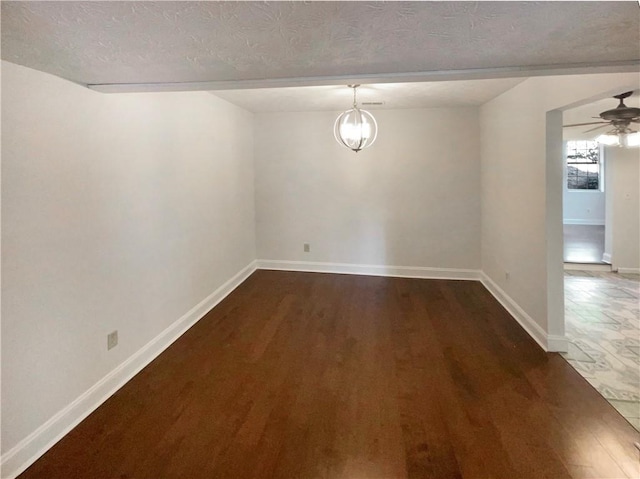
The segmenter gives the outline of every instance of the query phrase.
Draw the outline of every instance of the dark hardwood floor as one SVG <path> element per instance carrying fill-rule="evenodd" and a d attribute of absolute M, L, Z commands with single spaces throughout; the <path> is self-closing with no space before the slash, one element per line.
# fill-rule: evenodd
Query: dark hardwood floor
<path fill-rule="evenodd" d="M 257 271 L 225 300 L 19 477 L 23 479 L 176 478 L 484 478 L 639 478 L 639 456 L 633 444 L 640 436 L 559 354 L 545 354 L 478 282 L 444 281 L 268 271 Z"/>

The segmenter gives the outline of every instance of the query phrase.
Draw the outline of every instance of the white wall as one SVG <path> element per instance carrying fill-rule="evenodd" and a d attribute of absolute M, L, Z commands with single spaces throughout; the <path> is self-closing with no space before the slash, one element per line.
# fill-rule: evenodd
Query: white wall
<path fill-rule="evenodd" d="M 570 108 L 580 102 L 586 102 L 638 87 L 638 75 L 632 73 L 530 78 L 481 107 L 482 206 L 482 268 L 485 274 L 519 306 L 539 330 L 554 337 L 564 335 L 562 279 L 562 139 L 561 114 L 546 113 L 558 109 Z"/>
<path fill-rule="evenodd" d="M 2 451 L 6 452 L 255 259 L 252 115 L 207 93 L 100 94 L 55 77 L 9 63 L 2 63 Z M 119 330 L 119 345 L 107 353 L 105 336 L 113 330 Z"/>
<path fill-rule="evenodd" d="M 605 195 L 604 191 L 590 190 L 570 190 L 566 188 L 566 181 L 564 181 L 563 204 L 563 218 L 564 224 L 593 225 L 605 225 Z"/>
<path fill-rule="evenodd" d="M 371 148 L 355 153 L 339 145 L 333 137 L 333 124 L 339 112 L 276 113 L 255 115 L 257 251 L 259 259 L 274 260 L 471 269 L 479 269 L 480 204 L 478 108 L 452 108 L 448 109 L 374 110 L 379 127 L 379 138 Z M 304 242 L 310 243 L 311 252 L 303 253 Z"/>
<path fill-rule="evenodd" d="M 606 147 L 608 162 L 607 172 L 611 177 L 610 181 L 611 221 L 611 234 L 612 238 L 611 261 L 614 269 L 618 269 L 622 272 L 640 272 L 640 148 L 629 149 L 614 147 Z"/>

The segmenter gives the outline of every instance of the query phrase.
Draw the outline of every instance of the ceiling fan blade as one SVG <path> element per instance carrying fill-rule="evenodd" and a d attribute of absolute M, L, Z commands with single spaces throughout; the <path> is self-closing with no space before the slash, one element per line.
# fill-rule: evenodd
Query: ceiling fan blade
<path fill-rule="evenodd" d="M 608 125 L 611 123 L 609 122 L 605 122 L 599 121 L 601 122 L 594 122 L 582 123 L 566 125 L 563 125 L 563 127 L 570 127 L 585 126 L 599 124 L 604 124 Z"/>
<path fill-rule="evenodd" d="M 609 125 L 608 122 L 607 124 L 598 126 L 594 128 L 584 131 L 584 133 L 586 133 L 594 131 Z"/>

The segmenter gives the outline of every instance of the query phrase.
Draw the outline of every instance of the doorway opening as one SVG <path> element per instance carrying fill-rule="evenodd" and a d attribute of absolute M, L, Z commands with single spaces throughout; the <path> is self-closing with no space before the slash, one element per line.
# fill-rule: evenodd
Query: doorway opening
<path fill-rule="evenodd" d="M 595 138 L 601 133 L 586 128 L 563 128 L 563 180 L 564 326 L 569 349 L 563 356 L 606 400 L 636 428 L 640 431 L 640 313 L 638 306 L 640 299 L 640 260 L 637 246 L 640 242 L 640 203 L 637 186 L 640 182 L 640 150 L 601 145 Z M 587 122 L 610 105 L 610 100 L 604 100 L 563 111 L 563 124 Z M 640 97 L 636 91 L 629 104 L 640 104 Z"/>
<path fill-rule="evenodd" d="M 563 151 L 563 161 L 564 165 L 563 182 L 563 233 L 564 241 L 563 256 L 566 265 L 603 265 L 606 271 L 605 240 L 606 213 L 605 166 L 605 148 L 593 139 L 584 139 L 585 133 L 568 130 L 564 132 Z"/>

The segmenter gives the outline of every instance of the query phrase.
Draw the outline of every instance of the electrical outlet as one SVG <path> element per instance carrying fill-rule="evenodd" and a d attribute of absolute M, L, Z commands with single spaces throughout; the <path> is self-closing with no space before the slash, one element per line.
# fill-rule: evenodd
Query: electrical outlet
<path fill-rule="evenodd" d="M 117 330 L 110 333 L 108 334 L 107 339 L 107 349 L 109 350 L 115 347 L 118 343 L 118 332 Z"/>
<path fill-rule="evenodd" d="M 306 252 L 310 252 L 310 244 L 308 243 L 304 243 L 303 246 L 303 251 Z"/>

